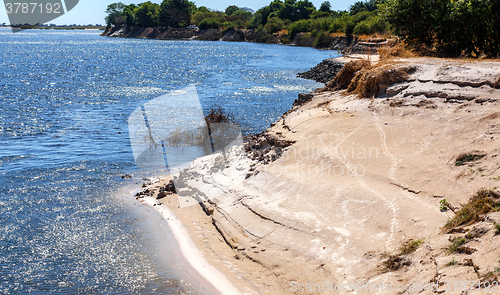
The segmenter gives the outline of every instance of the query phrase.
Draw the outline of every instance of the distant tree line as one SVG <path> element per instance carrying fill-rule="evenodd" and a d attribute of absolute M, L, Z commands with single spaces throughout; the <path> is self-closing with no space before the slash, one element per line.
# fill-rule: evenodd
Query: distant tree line
<path fill-rule="evenodd" d="M 171 27 L 178 28 L 193 25 L 198 27 L 202 30 L 213 29 L 220 29 L 227 30 L 235 28 L 242 29 L 254 29 L 267 34 L 272 34 L 284 30 L 291 32 L 291 37 L 300 32 L 317 34 L 322 33 L 363 34 L 384 33 L 388 28 L 388 24 L 378 16 L 378 5 L 386 0 L 377 0 L 359 1 L 352 5 L 349 11 L 332 11 L 330 2 L 324 1 L 318 10 L 309 0 L 276 0 L 255 12 L 251 9 L 232 5 L 227 7 L 223 12 L 210 9 L 204 6 L 198 7 L 192 2 L 188 0 L 164 0 L 160 5 L 149 1 L 139 4 L 126 5 L 120 2 L 111 4 L 106 9 L 106 22 L 108 26 L 116 26 L 129 25 L 147 27 Z"/>
<path fill-rule="evenodd" d="M 429 52 L 442 56 L 500 56 L 500 0 L 375 0 L 359 1 L 353 4 L 348 11 L 332 10 L 330 2 L 324 1 L 318 9 L 308 0 L 276 0 L 254 12 L 252 9 L 230 5 L 223 11 L 216 11 L 203 6 L 199 7 L 189 0 L 164 0 L 160 5 L 149 1 L 139 4 L 126 5 L 120 2 L 111 4 L 107 7 L 106 22 L 108 26 L 119 26 L 126 25 L 148 27 L 170 27 L 179 28 L 191 25 L 199 27 L 201 30 L 214 29 L 230 30 L 235 29 L 254 29 L 260 37 L 258 41 L 265 42 L 271 34 L 286 33 L 290 41 L 299 33 L 307 33 L 316 38 L 315 46 L 323 47 L 332 34 L 354 35 L 394 34 L 405 40 L 407 44 L 424 52 Z"/>

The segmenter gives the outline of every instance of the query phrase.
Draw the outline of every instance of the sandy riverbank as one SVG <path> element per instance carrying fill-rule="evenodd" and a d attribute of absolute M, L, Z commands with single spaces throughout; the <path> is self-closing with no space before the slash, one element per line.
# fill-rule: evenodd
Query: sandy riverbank
<path fill-rule="evenodd" d="M 243 294 L 299 294 L 298 288 L 316 287 L 310 294 L 320 294 L 338 284 L 361 283 L 394 285 L 394 290 L 384 290 L 384 294 L 400 293 L 395 286 L 437 284 L 444 290 L 446 282 L 493 280 L 499 267 L 500 237 L 495 234 L 495 222 L 500 222 L 499 212 L 488 213 L 475 223 L 461 226 L 450 233 L 441 229 L 454 212 L 440 210 L 440 201 L 446 199 L 456 210 L 481 188 L 496 189 L 500 186 L 500 69 L 497 62 L 485 62 L 431 59 L 403 59 L 391 61 L 384 71 L 412 67 L 405 78 L 391 85 L 379 85 L 376 98 L 363 99 L 343 91 L 326 91 L 314 93 L 312 99 L 288 112 L 264 134 L 246 144 L 253 156 L 247 159 L 245 151 L 234 148 L 225 159 L 219 154 L 197 159 L 182 176 L 185 186 L 177 194 L 170 194 L 159 200 L 175 214 L 209 264 L 222 273 Z M 469 234 L 461 251 L 448 251 L 452 238 L 463 238 Z M 412 239 L 420 242 L 416 251 L 402 255 L 400 248 Z M 481 154 L 481 159 L 457 164 L 457 158 L 462 153 Z M 365 285 L 358 288 L 358 294 L 380 293 Z M 472 288 L 467 294 L 487 294 L 495 292 Z M 408 294 L 435 294 L 425 290 L 407 290 Z M 463 290 L 452 285 L 449 294 L 460 294 Z M 393 269 L 388 268 L 386 262 L 392 258 L 398 266 Z M 161 183 L 150 192 L 154 197 L 165 183 Z"/>

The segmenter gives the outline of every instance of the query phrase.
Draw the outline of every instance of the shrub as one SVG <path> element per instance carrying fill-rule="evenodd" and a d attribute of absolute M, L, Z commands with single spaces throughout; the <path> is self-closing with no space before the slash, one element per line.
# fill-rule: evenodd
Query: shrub
<path fill-rule="evenodd" d="M 211 107 L 208 111 L 208 113 L 205 117 L 205 122 L 206 120 L 207 124 L 214 123 L 226 123 L 233 122 L 234 120 L 232 114 L 231 114 L 226 111 L 220 106 L 213 106 L 215 107 Z"/>
<path fill-rule="evenodd" d="M 325 48 L 329 46 L 330 44 L 330 39 L 328 35 L 325 32 L 321 31 L 316 33 L 316 37 L 314 43 L 313 42 L 313 47 L 318 48 Z"/>
<path fill-rule="evenodd" d="M 270 34 L 280 31 L 283 29 L 284 29 L 285 25 L 284 21 L 276 17 L 272 17 L 268 19 L 268 21 L 264 27 Z"/>
<path fill-rule="evenodd" d="M 345 28 L 345 22 L 343 19 L 339 18 L 336 18 L 332 20 L 328 29 L 330 33 L 344 32 Z"/>
<path fill-rule="evenodd" d="M 410 265 L 411 261 L 407 257 L 408 254 L 415 252 L 418 248 L 424 241 L 423 239 L 416 240 L 410 239 L 404 243 L 400 249 L 400 254 L 388 255 L 386 260 L 382 262 L 383 267 L 382 271 L 385 272 L 391 271 L 395 271 L 405 265 Z"/>
<path fill-rule="evenodd" d="M 354 29 L 356 25 L 354 22 L 348 21 L 350 22 L 345 23 L 344 32 L 346 36 L 349 36 L 353 34 L 354 33 Z"/>
<path fill-rule="evenodd" d="M 288 31 L 290 32 L 291 39 L 293 39 L 294 38 L 296 34 L 303 32 L 310 32 L 310 20 L 300 20 L 291 24 Z"/>
<path fill-rule="evenodd" d="M 223 24 L 223 27 L 225 27 L 222 32 L 223 35 L 227 33 L 228 32 L 235 30 L 236 27 L 231 23 L 227 22 Z"/>
<path fill-rule="evenodd" d="M 448 210 L 451 206 L 451 205 L 446 199 L 442 199 L 442 201 L 441 199 L 439 203 L 440 205 L 440 211 L 442 211 L 443 212 Z"/>
<path fill-rule="evenodd" d="M 214 29 L 219 29 L 221 25 L 218 19 L 214 18 L 206 18 L 199 22 L 198 26 L 201 30 Z"/>
<path fill-rule="evenodd" d="M 382 33 L 386 32 L 388 28 L 388 23 L 383 20 L 377 16 L 374 16 L 369 18 L 358 23 L 357 24 L 352 32 L 356 35 L 370 35 L 376 33 Z"/>

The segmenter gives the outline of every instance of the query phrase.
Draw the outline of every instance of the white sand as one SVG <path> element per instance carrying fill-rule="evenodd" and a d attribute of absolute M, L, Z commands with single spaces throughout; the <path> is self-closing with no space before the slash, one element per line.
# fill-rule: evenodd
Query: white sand
<path fill-rule="evenodd" d="M 175 238 L 184 257 L 195 270 L 221 294 L 235 294 L 233 295 L 241 294 L 223 274 L 207 262 L 207 261 L 192 241 L 189 234 L 181 223 L 173 213 L 169 210 L 167 206 L 163 206 L 154 198 L 150 197 L 146 197 L 143 199 L 145 204 L 149 205 L 162 215 L 167 222 Z"/>

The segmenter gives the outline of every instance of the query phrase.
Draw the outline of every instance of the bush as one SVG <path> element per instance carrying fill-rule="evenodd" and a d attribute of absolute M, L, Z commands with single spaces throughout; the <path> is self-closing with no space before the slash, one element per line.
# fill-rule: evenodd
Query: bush
<path fill-rule="evenodd" d="M 255 34 L 255 41 L 259 43 L 266 43 L 270 35 L 268 34 L 267 30 L 266 30 L 261 27 L 261 28 L 256 31 Z"/>
<path fill-rule="evenodd" d="M 221 25 L 219 21 L 215 18 L 205 18 L 207 19 L 203 19 L 198 25 L 198 26 L 201 30 L 214 29 L 219 29 Z"/>
<path fill-rule="evenodd" d="M 354 30 L 354 29 L 356 25 L 354 22 L 347 22 L 346 24 L 345 22 L 344 32 L 346 36 L 349 36 L 353 34 Z"/>
<path fill-rule="evenodd" d="M 338 18 L 334 18 L 336 19 L 333 19 L 328 29 L 330 33 L 344 32 L 345 30 L 345 23 L 344 19 Z"/>
<path fill-rule="evenodd" d="M 294 38 L 296 34 L 303 32 L 309 32 L 311 31 L 310 26 L 310 20 L 299 20 L 299 21 L 292 23 L 289 28 L 290 35 L 292 39 Z"/>
<path fill-rule="evenodd" d="M 369 35 L 377 33 L 383 33 L 387 31 L 388 29 L 388 23 L 377 16 L 373 16 L 360 22 L 356 25 L 353 31 L 354 35 Z"/>
<path fill-rule="evenodd" d="M 318 48 L 325 48 L 329 46 L 330 44 L 330 39 L 328 35 L 324 32 L 322 31 L 320 31 L 316 33 L 316 37 L 314 43 L 313 42 L 313 47 Z"/>
<path fill-rule="evenodd" d="M 452 253 L 456 252 L 458 249 L 460 247 L 466 243 L 468 241 L 463 237 L 458 237 L 453 239 L 451 245 L 449 245 L 447 249 L 447 253 L 451 254 Z"/>
<path fill-rule="evenodd" d="M 272 17 L 268 19 L 268 21 L 264 27 L 270 34 L 280 31 L 283 29 L 284 29 L 285 25 L 284 21 L 276 17 Z"/>

